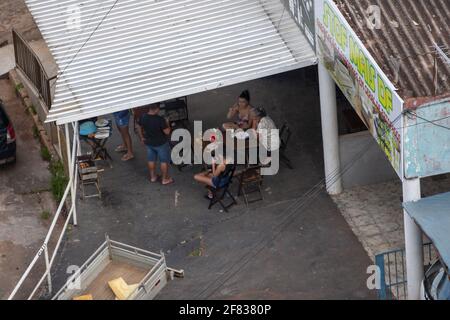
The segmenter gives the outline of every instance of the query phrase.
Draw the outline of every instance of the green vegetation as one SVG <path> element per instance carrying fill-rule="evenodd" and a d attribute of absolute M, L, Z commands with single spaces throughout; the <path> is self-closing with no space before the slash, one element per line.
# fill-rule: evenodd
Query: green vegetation
<path fill-rule="evenodd" d="M 51 179 L 51 190 L 55 200 L 59 203 L 61 201 L 63 196 L 69 180 L 66 175 L 64 167 L 61 161 L 57 160 L 59 161 L 52 161 L 50 165 Z"/>
<path fill-rule="evenodd" d="M 202 238 L 202 236 L 199 237 L 200 241 L 199 247 L 193 250 L 189 255 L 189 256 L 194 257 L 199 257 L 204 256 L 204 250 L 205 252 L 204 244 Z"/>
<path fill-rule="evenodd" d="M 42 145 L 41 147 L 41 151 L 40 151 L 42 159 L 45 161 L 50 162 L 52 157 L 51 154 L 46 146 Z"/>
<path fill-rule="evenodd" d="M 48 220 L 50 217 L 50 212 L 47 210 L 46 210 L 42 212 L 41 215 L 41 219 L 46 220 Z"/>
<path fill-rule="evenodd" d="M 30 114 L 32 115 L 36 115 L 37 113 L 36 109 L 34 105 L 32 105 L 27 109 Z"/>
<path fill-rule="evenodd" d="M 34 125 L 33 126 L 33 136 L 34 138 L 38 138 L 39 136 L 39 132 L 38 128 Z"/>
<path fill-rule="evenodd" d="M 198 248 L 196 249 L 189 254 L 189 256 L 194 257 L 199 257 L 203 255 L 203 250 L 200 248 Z"/>
<path fill-rule="evenodd" d="M 16 85 L 15 88 L 17 94 L 19 94 L 20 90 L 24 88 L 23 84 L 21 83 L 20 83 Z"/>

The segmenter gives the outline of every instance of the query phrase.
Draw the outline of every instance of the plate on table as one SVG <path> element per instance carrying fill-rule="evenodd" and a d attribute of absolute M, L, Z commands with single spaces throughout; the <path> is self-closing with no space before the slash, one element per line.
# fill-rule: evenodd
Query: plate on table
<path fill-rule="evenodd" d="M 97 132 L 103 132 L 101 133 L 105 132 L 109 132 L 111 130 L 110 126 L 104 126 L 106 127 L 101 127 L 97 128 Z"/>
<path fill-rule="evenodd" d="M 108 125 L 109 123 L 109 121 L 105 119 L 100 119 L 96 121 L 95 124 L 98 127 L 104 127 Z"/>
<path fill-rule="evenodd" d="M 95 134 L 95 138 L 98 139 L 105 139 L 109 137 L 110 136 L 109 132 L 98 132 Z"/>

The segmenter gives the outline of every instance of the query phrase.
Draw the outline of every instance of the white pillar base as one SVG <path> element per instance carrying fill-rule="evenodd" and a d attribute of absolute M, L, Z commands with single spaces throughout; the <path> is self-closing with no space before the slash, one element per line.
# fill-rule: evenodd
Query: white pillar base
<path fill-rule="evenodd" d="M 423 247 L 422 232 L 408 213 L 404 209 L 404 224 L 405 242 L 407 278 L 408 296 L 408 300 L 417 300 L 421 299 L 420 294 L 421 283 L 424 277 L 424 266 Z M 403 202 L 418 201 L 421 197 L 421 193 L 420 178 L 410 180 L 404 180 L 403 185 Z"/>

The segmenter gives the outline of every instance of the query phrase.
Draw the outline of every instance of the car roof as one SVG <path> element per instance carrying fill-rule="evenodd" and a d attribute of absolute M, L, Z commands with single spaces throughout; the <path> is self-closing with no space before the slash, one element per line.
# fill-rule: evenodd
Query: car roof
<path fill-rule="evenodd" d="M 8 125 L 9 123 L 10 122 L 5 109 L 2 101 L 0 99 L 0 126 L 2 127 Z"/>

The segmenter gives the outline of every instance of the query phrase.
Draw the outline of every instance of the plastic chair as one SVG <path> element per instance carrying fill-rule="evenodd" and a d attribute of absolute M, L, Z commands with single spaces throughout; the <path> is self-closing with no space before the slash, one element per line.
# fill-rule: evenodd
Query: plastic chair
<path fill-rule="evenodd" d="M 228 212 L 229 208 L 237 203 L 235 199 L 229 190 L 230 185 L 232 184 L 232 180 L 235 172 L 236 166 L 233 167 L 223 179 L 227 179 L 228 182 L 222 187 L 218 188 L 207 186 L 207 189 L 211 192 L 213 196 L 210 200 L 208 208 L 210 210 L 214 205 L 218 203 L 221 205 L 225 212 Z M 231 202 L 227 204 L 224 202 L 227 195 L 231 200 Z"/>

